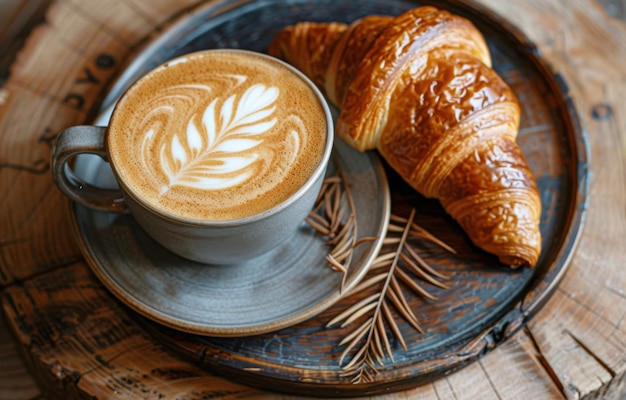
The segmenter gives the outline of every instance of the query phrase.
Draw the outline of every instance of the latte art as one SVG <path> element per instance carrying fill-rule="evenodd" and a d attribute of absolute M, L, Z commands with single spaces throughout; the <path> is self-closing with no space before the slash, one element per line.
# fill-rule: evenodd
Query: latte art
<path fill-rule="evenodd" d="M 164 211 L 194 219 L 223 220 L 241 218 L 275 206 L 292 194 L 310 177 L 324 151 L 326 126 L 324 112 L 314 92 L 283 66 L 261 58 L 222 54 L 207 61 L 198 56 L 179 59 L 152 72 L 122 98 L 124 106 L 114 112 L 109 130 L 109 146 L 122 183 L 127 183 L 143 200 Z"/>
<path fill-rule="evenodd" d="M 161 194 L 167 192 L 172 186 L 179 185 L 208 190 L 215 190 L 229 188 L 240 184 L 250 178 L 254 171 L 250 167 L 262 154 L 254 149 L 264 142 L 263 135 L 276 125 L 277 120 L 274 114 L 276 100 L 279 94 L 279 89 L 274 87 L 267 88 L 261 84 L 256 84 L 249 87 L 239 100 L 236 95 L 232 95 L 223 102 L 219 110 L 215 108 L 219 98 L 214 99 L 203 112 L 201 128 L 197 127 L 193 119 L 189 120 L 187 127 L 182 135 L 174 135 L 170 143 L 165 143 L 161 148 L 158 165 L 162 168 L 168 180 L 167 185 L 162 187 Z M 149 143 L 154 137 L 154 130 L 150 129 L 145 136 L 141 149 L 149 149 Z M 144 150 L 142 153 L 145 166 L 153 165 L 154 160 L 149 159 L 151 152 Z M 297 132 L 292 131 L 295 141 L 297 151 L 299 137 Z"/>

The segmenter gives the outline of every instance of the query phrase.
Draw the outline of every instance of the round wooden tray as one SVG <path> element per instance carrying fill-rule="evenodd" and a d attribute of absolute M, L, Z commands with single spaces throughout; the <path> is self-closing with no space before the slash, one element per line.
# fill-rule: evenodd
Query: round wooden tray
<path fill-rule="evenodd" d="M 392 199 L 392 213 L 406 216 L 412 207 L 417 210 L 417 223 L 454 248 L 456 256 L 434 246 L 424 246 L 420 251 L 425 260 L 437 270 L 451 276 L 448 291 L 424 284 L 424 288 L 439 299 L 435 302 L 408 295 L 412 308 L 427 331 L 422 335 L 399 319 L 399 326 L 409 347 L 405 352 L 398 343 L 392 342 L 394 361 L 387 359 L 372 381 L 353 384 L 343 371 L 338 358 L 343 349 L 338 343 L 350 332 L 349 328 L 325 328 L 326 323 L 359 298 L 348 297 L 311 320 L 276 332 L 242 338 L 213 338 L 176 331 L 144 319 L 144 326 L 174 352 L 214 371 L 253 386 L 294 393 L 336 396 L 365 395 L 403 389 L 466 365 L 492 349 L 523 326 L 546 300 L 565 271 L 583 223 L 587 197 L 587 144 L 565 84 L 544 62 L 533 44 L 521 33 L 491 12 L 475 4 L 451 0 L 434 2 L 329 0 L 317 1 L 274 1 L 210 3 L 185 15 L 143 48 L 127 66 L 109 92 L 103 107 L 114 101 L 128 85 L 153 67 L 174 56 L 201 49 L 230 47 L 264 51 L 275 34 L 284 26 L 303 20 L 348 22 L 368 14 L 395 15 L 418 5 L 433 4 L 469 18 L 484 34 L 492 52 L 494 67 L 514 90 L 522 106 L 522 121 L 518 141 L 538 181 L 543 207 L 541 223 L 544 249 L 536 269 L 510 270 L 471 245 L 457 224 L 448 217 L 436 201 L 425 199 L 406 186 L 392 171 L 388 170 Z"/>

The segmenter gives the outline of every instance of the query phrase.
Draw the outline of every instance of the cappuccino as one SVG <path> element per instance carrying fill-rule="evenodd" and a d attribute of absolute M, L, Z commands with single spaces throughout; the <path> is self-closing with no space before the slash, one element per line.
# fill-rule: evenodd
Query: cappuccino
<path fill-rule="evenodd" d="M 320 163 L 327 141 L 327 117 L 320 99 L 313 89 L 292 71 L 273 59 L 252 53 L 214 50 L 177 58 L 155 69 L 133 85 L 116 106 L 106 134 L 108 153 L 119 183 L 127 194 L 163 214 L 199 221 L 222 221 L 246 218 L 277 206 L 304 186 Z"/>

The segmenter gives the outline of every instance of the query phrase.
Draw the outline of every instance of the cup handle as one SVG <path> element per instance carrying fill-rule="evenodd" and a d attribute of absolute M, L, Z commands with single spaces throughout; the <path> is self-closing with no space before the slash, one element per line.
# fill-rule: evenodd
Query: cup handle
<path fill-rule="evenodd" d="M 114 212 L 126 212 L 127 208 L 121 190 L 99 188 L 81 180 L 67 164 L 71 159 L 81 153 L 96 154 L 108 162 L 104 142 L 106 128 L 95 126 L 75 126 L 62 131 L 57 138 L 52 152 L 51 161 L 52 178 L 62 192 L 72 200 L 87 207 L 103 211 Z"/>

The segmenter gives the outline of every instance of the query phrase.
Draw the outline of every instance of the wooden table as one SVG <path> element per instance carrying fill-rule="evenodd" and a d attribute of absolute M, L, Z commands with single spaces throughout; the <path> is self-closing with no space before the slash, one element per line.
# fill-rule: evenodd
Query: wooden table
<path fill-rule="evenodd" d="M 198 1 L 80 0 L 29 2 L 34 10 L 45 5 L 45 23 L 35 27 L 28 35 L 0 92 L 0 281 L 3 316 L 0 328 L 0 399 L 95 397 L 100 398 L 253 398 L 284 399 L 290 396 L 260 391 L 222 378 L 173 355 L 147 334 L 127 310 L 117 303 L 90 273 L 72 236 L 68 203 L 51 182 L 48 170 L 49 151 L 56 133 L 67 126 L 90 120 L 102 93 L 122 63 L 145 40 Z M 589 139 L 591 180 L 586 224 L 568 271 L 549 301 L 524 329 L 473 364 L 436 381 L 402 392 L 385 395 L 380 398 L 467 399 L 626 398 L 626 165 L 626 29 L 623 2 L 584 0 L 529 0 L 522 2 L 480 1 L 514 23 L 536 43 L 547 60 L 567 79 Z"/>

